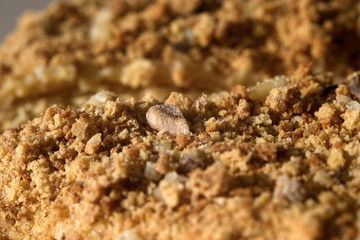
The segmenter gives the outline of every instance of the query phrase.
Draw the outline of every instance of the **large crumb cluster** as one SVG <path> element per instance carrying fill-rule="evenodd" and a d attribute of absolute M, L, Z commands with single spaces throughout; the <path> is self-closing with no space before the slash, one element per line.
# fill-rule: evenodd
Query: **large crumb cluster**
<path fill-rule="evenodd" d="M 360 30 L 359 25 L 360 2 L 355 0 L 338 1 L 288 0 L 273 1 L 261 0 L 242 1 L 234 0 L 75 0 L 54 2 L 45 12 L 24 14 L 16 31 L 9 37 L 0 50 L 0 131 L 9 128 L 33 118 L 55 103 L 65 106 L 79 106 L 89 97 L 101 89 L 109 89 L 121 95 L 123 99 L 134 97 L 138 99 L 149 93 L 159 99 L 165 99 L 171 91 L 179 91 L 194 98 L 198 97 L 203 92 L 216 92 L 230 89 L 237 84 L 251 85 L 258 81 L 277 75 L 291 75 L 299 68 L 310 68 L 310 62 L 314 73 L 333 71 L 335 78 L 339 79 L 360 67 Z"/>
<path fill-rule="evenodd" d="M 122 240 L 213 239 L 217 240 L 248 239 L 292 239 L 296 240 L 339 239 L 358 239 L 360 235 L 360 147 L 359 140 L 360 104 L 348 85 L 357 74 L 341 84 L 333 85 L 333 79 L 329 75 L 304 76 L 300 79 L 282 77 L 271 80 L 276 87 L 269 91 L 261 91 L 257 88 L 266 87 L 269 83 L 249 89 L 239 85 L 231 90 L 209 95 L 204 94 L 193 101 L 180 93 L 173 93 L 163 102 L 148 97 L 139 101 L 122 101 L 110 92 L 101 92 L 94 96 L 78 111 L 53 105 L 40 117 L 18 127 L 5 131 L 0 137 L 0 226 L 9 239 L 71 239 Z M 185 133 L 170 134 L 172 130 L 179 128 L 178 124 L 189 127 Z"/>

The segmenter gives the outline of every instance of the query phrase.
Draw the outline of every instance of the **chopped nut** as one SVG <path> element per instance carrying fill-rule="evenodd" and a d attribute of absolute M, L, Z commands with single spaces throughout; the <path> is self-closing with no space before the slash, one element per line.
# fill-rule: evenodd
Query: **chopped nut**
<path fill-rule="evenodd" d="M 159 184 L 161 192 L 161 196 L 162 198 L 169 207 L 174 207 L 178 206 L 181 202 L 183 193 L 185 190 L 184 182 L 186 181 L 186 178 L 180 175 L 179 175 L 175 172 L 169 172 L 165 177 Z"/>
<path fill-rule="evenodd" d="M 101 140 L 102 134 L 100 133 L 98 133 L 96 134 L 90 138 L 85 147 L 85 152 L 88 154 L 94 154 L 99 149 L 101 145 L 102 139 Z"/>
<path fill-rule="evenodd" d="M 158 181 L 161 177 L 162 175 L 156 170 L 156 166 L 155 163 L 150 162 L 146 162 L 146 164 L 144 174 L 145 177 L 153 181 Z"/>
<path fill-rule="evenodd" d="M 265 100 L 266 98 L 269 94 L 272 89 L 277 88 L 283 87 L 287 84 L 288 80 L 287 78 L 283 77 L 276 77 L 273 79 L 269 79 L 262 82 L 258 82 L 257 85 L 256 85 L 251 88 L 250 89 L 248 93 L 250 99 L 254 100 L 258 99 L 261 100 Z"/>
<path fill-rule="evenodd" d="M 92 106 L 99 107 L 106 103 L 106 101 L 110 100 L 114 100 L 116 98 L 116 94 L 112 92 L 103 90 L 90 97 L 90 99 L 83 105 L 86 107 Z"/>
<path fill-rule="evenodd" d="M 157 105 L 152 107 L 147 111 L 146 116 L 148 124 L 154 129 L 159 131 L 163 131 L 168 133 L 171 135 L 176 136 L 182 133 L 186 135 L 190 135 L 189 127 L 186 121 L 179 108 L 172 104 L 164 104 L 162 105 Z"/>
<path fill-rule="evenodd" d="M 230 186 L 230 177 L 227 172 L 225 167 L 220 163 L 216 162 L 205 170 L 197 169 L 191 172 L 189 181 L 187 183 L 187 188 L 191 190 L 195 196 L 202 195 L 208 198 L 214 197 L 222 194 L 228 191 Z"/>
<path fill-rule="evenodd" d="M 96 126 L 94 126 L 93 121 L 87 114 L 81 114 L 79 118 L 72 126 L 71 131 L 75 137 L 76 136 L 80 141 L 87 139 L 86 140 L 88 139 L 96 133 Z"/>
<path fill-rule="evenodd" d="M 276 148 L 273 146 L 269 144 L 264 143 L 260 143 L 255 145 L 255 156 L 256 156 L 262 160 L 268 162 L 272 162 L 276 161 L 277 157 L 277 155 Z"/>
<path fill-rule="evenodd" d="M 350 91 L 352 95 L 358 98 L 360 98 L 360 72 L 355 72 L 350 76 L 350 80 L 349 85 Z"/>
<path fill-rule="evenodd" d="M 201 152 L 189 152 L 191 153 L 186 153 L 181 156 L 179 162 L 179 171 L 182 173 L 187 173 L 197 168 L 199 168 L 203 169 L 206 165 L 206 156 Z"/>
<path fill-rule="evenodd" d="M 289 202 L 293 202 L 302 201 L 305 199 L 305 195 L 306 193 L 299 180 L 295 179 L 296 178 L 291 178 L 287 175 L 282 175 L 277 178 L 273 196 L 276 200 L 285 200 Z"/>
<path fill-rule="evenodd" d="M 317 170 L 314 176 L 313 179 L 314 182 L 321 185 L 325 187 L 330 187 L 332 186 L 334 182 L 332 178 L 329 173 L 325 170 L 323 169 Z"/>

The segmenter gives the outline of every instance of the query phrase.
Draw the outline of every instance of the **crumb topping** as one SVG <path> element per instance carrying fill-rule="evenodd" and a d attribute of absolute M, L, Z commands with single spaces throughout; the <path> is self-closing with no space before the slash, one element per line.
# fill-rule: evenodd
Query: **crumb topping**
<path fill-rule="evenodd" d="M 121 0 L 74 0 L 54 2 L 45 11 L 25 14 L 20 20 L 17 28 L 4 43 L 0 51 L 0 131 L 16 126 L 39 115 L 52 105 L 79 107 L 91 96 L 101 90 L 110 90 L 118 94 L 123 100 L 133 97 L 138 100 L 149 94 L 160 100 L 166 99 L 171 92 L 180 92 L 195 99 L 203 93 L 217 92 L 230 89 L 237 85 L 251 86 L 259 82 L 282 74 L 302 79 L 304 86 L 301 91 L 305 95 L 315 95 L 322 90 L 321 84 L 304 81 L 303 76 L 332 71 L 337 82 L 360 67 L 359 50 L 360 37 L 358 27 L 359 3 L 355 1 L 347 1 L 340 4 L 335 0 L 329 1 L 279 1 L 195 0 L 180 1 L 176 0 L 137 1 Z M 265 99 L 271 89 L 282 82 L 269 80 L 248 92 L 251 99 Z M 353 79 L 351 86 L 353 95 L 357 90 Z"/>
<path fill-rule="evenodd" d="M 100 239 L 158 239 L 232 239 L 265 238 L 287 239 L 292 236 L 296 239 L 354 239 L 359 236 L 359 155 L 359 110 L 347 109 L 346 104 L 359 101 L 350 93 L 350 86 L 346 82 L 314 96 L 309 104 L 306 90 L 311 82 L 325 89 L 332 83 L 321 76 L 305 76 L 309 84 L 305 85 L 295 79 L 288 81 L 286 85 L 272 89 L 264 100 L 247 98 L 246 87 L 237 86 L 231 91 L 208 95 L 204 94 L 193 100 L 180 93 L 173 93 L 163 102 L 149 97 L 141 101 L 124 101 L 109 92 L 101 92 L 94 96 L 78 110 L 52 106 L 40 117 L 0 134 L 0 185 L 1 197 L 0 226 L 11 239 Z"/>

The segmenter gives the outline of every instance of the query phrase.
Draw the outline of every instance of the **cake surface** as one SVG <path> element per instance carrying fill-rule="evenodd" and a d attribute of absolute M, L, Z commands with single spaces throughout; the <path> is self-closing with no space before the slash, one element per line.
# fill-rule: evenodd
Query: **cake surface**
<path fill-rule="evenodd" d="M 335 85 L 330 75 L 304 75 L 298 78 L 277 77 L 249 89 L 239 85 L 228 91 L 207 95 L 192 100 L 180 93 L 172 93 L 164 102 L 148 97 L 139 101 L 122 101 L 111 92 L 101 92 L 92 97 L 80 110 L 66 109 L 53 105 L 40 117 L 18 127 L 5 131 L 0 137 L 0 184 L 1 198 L 0 224 L 9 239 L 117 239 L 121 240 L 170 239 L 355 239 L 359 238 L 360 170 L 359 162 L 360 106 L 357 96 L 359 73 L 355 73 L 341 84 Z"/>
<path fill-rule="evenodd" d="M 332 71 L 336 79 L 340 80 L 348 74 L 360 67 L 359 47 L 360 31 L 358 26 L 360 6 L 358 1 L 320 1 L 304 0 L 300 1 L 282 0 L 275 1 L 259 0 L 246 1 L 228 0 L 224 1 L 216 0 L 76 0 L 55 2 L 45 11 L 26 14 L 20 21 L 17 29 L 3 45 L 0 51 L 0 129 L 4 130 L 36 117 L 52 104 L 79 106 L 92 95 L 102 89 L 115 91 L 124 99 L 131 97 L 139 99 L 148 93 L 163 101 L 173 91 L 181 92 L 195 99 L 204 92 L 208 93 L 229 90 L 237 84 L 252 85 L 256 82 L 279 75 L 293 75 L 298 68 L 312 63 L 314 73 Z"/>

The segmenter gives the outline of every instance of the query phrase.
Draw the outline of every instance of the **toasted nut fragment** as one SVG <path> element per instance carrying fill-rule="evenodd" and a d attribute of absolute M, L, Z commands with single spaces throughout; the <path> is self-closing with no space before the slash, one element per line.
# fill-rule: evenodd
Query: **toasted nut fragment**
<path fill-rule="evenodd" d="M 248 94 L 250 99 L 254 100 L 258 99 L 261 100 L 265 100 L 266 98 L 269 94 L 272 89 L 277 88 L 283 87 L 287 85 L 288 80 L 286 77 L 280 76 L 282 77 L 275 77 L 274 79 L 270 79 L 260 82 L 259 82 L 254 86 L 251 88 L 249 90 Z"/>
<path fill-rule="evenodd" d="M 216 162 L 205 170 L 197 169 L 190 173 L 190 178 L 186 186 L 188 189 L 192 191 L 194 197 L 200 196 L 204 196 L 207 198 L 211 198 L 225 193 L 229 190 L 231 178 L 226 169 L 220 162 Z"/>
<path fill-rule="evenodd" d="M 101 145 L 102 139 L 101 140 L 102 134 L 100 133 L 98 133 L 96 134 L 90 138 L 90 139 L 87 143 L 85 148 L 85 152 L 89 154 L 94 154 L 99 149 Z"/>
<path fill-rule="evenodd" d="M 166 205 L 172 208 L 178 206 L 181 202 L 184 196 L 185 188 L 184 183 L 187 179 L 183 176 L 178 174 L 175 172 L 169 172 L 165 177 L 160 183 L 159 185 L 161 192 L 161 196 L 164 201 Z"/>
<path fill-rule="evenodd" d="M 269 162 L 275 162 L 277 158 L 277 152 L 275 147 L 269 144 L 264 143 L 260 143 L 255 145 L 255 156 L 264 161 Z"/>
<path fill-rule="evenodd" d="M 152 180 L 153 181 L 157 181 L 162 177 L 161 173 L 160 173 L 155 169 L 156 165 L 155 163 L 150 162 L 146 162 L 146 166 L 144 172 L 144 176 L 148 179 Z"/>
<path fill-rule="evenodd" d="M 292 178 L 287 175 L 283 175 L 277 178 L 273 196 L 276 200 L 285 200 L 289 202 L 293 202 L 302 201 L 305 199 L 305 194 L 306 194 L 305 190 L 299 180 Z"/>
<path fill-rule="evenodd" d="M 109 100 L 113 100 L 116 98 L 116 94 L 112 92 L 104 90 L 100 91 L 94 95 L 90 97 L 90 99 L 83 105 L 86 107 L 92 106 L 99 107 L 103 105 Z"/>
<path fill-rule="evenodd" d="M 182 154 L 179 160 L 179 171 L 182 173 L 186 173 L 190 172 L 195 169 L 198 168 L 204 169 L 204 168 L 206 165 L 206 157 L 204 153 L 200 152 L 192 152 L 188 153 Z"/>
<path fill-rule="evenodd" d="M 355 72 L 349 77 L 350 79 L 349 85 L 350 91 L 352 95 L 358 98 L 360 98 L 360 72 Z"/>
<path fill-rule="evenodd" d="M 150 108 L 149 109 L 146 114 L 147 121 L 151 128 L 155 129 L 155 130 L 167 132 L 171 135 L 176 136 L 182 133 L 186 135 L 190 135 L 189 127 L 183 115 L 178 107 L 172 104 L 164 104 L 162 105 L 156 105 Z"/>

